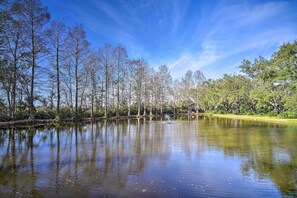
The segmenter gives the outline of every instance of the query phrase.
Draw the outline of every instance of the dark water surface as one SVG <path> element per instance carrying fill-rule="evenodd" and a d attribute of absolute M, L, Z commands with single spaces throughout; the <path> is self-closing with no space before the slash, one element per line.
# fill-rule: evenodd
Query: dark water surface
<path fill-rule="evenodd" d="M 194 120 L 175 120 L 171 122 L 143 120 L 137 120 L 106 122 L 100 122 L 93 124 L 84 124 L 73 126 L 62 126 L 58 128 L 42 128 L 26 130 L 6 130 L 0 131 L 0 197 L 145 197 L 281 197 L 286 196 L 297 197 L 297 126 L 282 125 L 258 122 L 227 120 L 229 119 L 202 117 Z"/>

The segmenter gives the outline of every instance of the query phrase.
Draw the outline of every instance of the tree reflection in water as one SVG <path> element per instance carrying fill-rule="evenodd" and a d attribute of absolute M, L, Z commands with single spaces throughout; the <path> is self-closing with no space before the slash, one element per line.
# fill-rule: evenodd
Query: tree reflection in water
<path fill-rule="evenodd" d="M 167 124 L 149 119 L 144 120 L 108 121 L 70 126 L 58 126 L 54 128 L 34 128 L 18 130 L 15 129 L 0 131 L 0 196 L 40 196 L 45 195 L 50 196 L 79 195 L 115 196 L 119 194 L 126 196 L 133 194 L 139 182 L 145 183 L 143 178 L 147 171 L 152 169 L 155 171 L 172 165 L 172 159 L 178 159 L 176 151 L 178 147 L 182 152 L 187 164 L 193 161 L 202 163 L 201 158 L 207 158 L 206 150 L 215 149 L 223 150 L 225 157 L 239 157 L 243 177 L 253 177 L 259 180 L 271 179 L 283 195 L 297 196 L 297 150 L 296 145 L 297 139 L 295 126 L 284 126 L 272 124 L 209 118 L 203 117 L 198 120 L 184 121 L 177 121 L 173 124 Z M 178 173 L 167 173 L 168 174 L 179 176 Z M 148 181 L 150 185 L 153 189 L 152 181 Z M 156 173 L 156 177 L 164 172 Z M 142 187 L 143 193 L 147 188 Z"/>

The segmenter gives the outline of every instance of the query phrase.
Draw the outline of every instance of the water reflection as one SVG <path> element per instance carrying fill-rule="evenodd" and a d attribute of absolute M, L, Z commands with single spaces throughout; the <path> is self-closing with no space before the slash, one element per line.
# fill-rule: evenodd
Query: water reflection
<path fill-rule="evenodd" d="M 203 117 L 198 120 L 176 120 L 169 124 L 151 119 L 105 122 L 100 122 L 91 124 L 22 130 L 0 131 L 0 196 L 66 196 L 121 196 L 125 197 L 138 196 L 200 196 L 213 196 L 218 195 L 225 197 L 237 195 L 242 196 L 275 196 L 286 195 L 297 196 L 297 139 L 295 126 L 285 126 L 272 124 Z M 255 188 L 255 192 L 248 192 Z"/>

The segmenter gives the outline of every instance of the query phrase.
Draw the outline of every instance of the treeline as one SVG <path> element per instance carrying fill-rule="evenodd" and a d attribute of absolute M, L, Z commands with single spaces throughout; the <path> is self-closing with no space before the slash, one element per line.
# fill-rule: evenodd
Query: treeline
<path fill-rule="evenodd" d="M 1 49 L 0 54 L 1 68 L 0 72 L 1 92 L 0 104 L 2 121 L 7 120 L 54 118 L 59 119 L 89 117 L 129 116 L 134 115 L 161 114 L 165 111 L 172 113 L 179 100 L 173 93 L 173 82 L 168 68 L 165 64 L 155 70 L 143 59 L 130 59 L 126 48 L 122 45 L 113 46 L 108 43 L 98 49 L 92 49 L 87 39 L 83 26 L 79 24 L 69 27 L 59 20 L 51 20 L 47 7 L 43 6 L 40 0 L 7 1 L 1 1 L 1 24 L 0 41 Z"/>
<path fill-rule="evenodd" d="M 130 58 L 125 47 L 121 44 L 114 46 L 107 44 L 97 49 L 91 48 L 84 29 L 82 25 L 78 24 L 68 27 L 61 21 L 51 19 L 48 9 L 38 0 L 0 0 L 0 94 L 0 121 L 27 119 L 65 119 L 72 118 L 125 116 L 189 112 L 193 110 L 198 111 L 246 114 L 280 114 L 286 116 L 296 116 L 297 97 L 296 92 L 296 42 L 285 44 L 268 60 L 261 57 L 252 62 L 245 59 L 240 67 L 244 75 L 225 75 L 222 79 L 214 80 L 207 80 L 201 71 L 187 71 L 183 78 L 179 80 L 172 79 L 169 69 L 166 65 L 159 66 L 157 70 L 150 66 L 147 61 L 141 58 Z"/>
<path fill-rule="evenodd" d="M 200 104 L 201 108 L 209 112 L 225 113 L 248 114 L 276 115 L 284 117 L 297 117 L 297 41 L 284 44 L 274 53 L 270 59 L 266 59 L 260 56 L 253 61 L 247 60 L 243 60 L 240 68 L 243 75 L 226 75 L 222 78 L 217 80 L 209 80 L 206 82 L 201 95 L 202 96 Z"/>

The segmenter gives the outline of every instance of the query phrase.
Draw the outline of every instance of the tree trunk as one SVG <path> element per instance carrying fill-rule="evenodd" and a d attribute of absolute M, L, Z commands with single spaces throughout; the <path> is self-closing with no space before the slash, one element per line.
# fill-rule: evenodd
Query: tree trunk
<path fill-rule="evenodd" d="M 16 86 L 17 82 L 16 84 L 17 78 L 17 53 L 16 55 L 17 51 L 17 44 L 16 42 L 14 53 L 14 62 L 13 66 L 14 64 L 13 71 L 13 83 L 11 99 L 11 118 L 15 118 L 16 102 Z"/>
<path fill-rule="evenodd" d="M 128 118 L 131 114 L 130 105 L 128 105 Z"/>
<path fill-rule="evenodd" d="M 56 120 L 60 120 L 59 114 L 60 110 L 60 96 L 61 98 L 60 93 L 60 75 L 59 60 L 59 47 L 57 47 L 56 54 L 56 67 L 57 83 L 57 105 Z"/>
<path fill-rule="evenodd" d="M 131 106 L 130 108 L 131 104 L 131 98 L 132 86 L 130 81 L 129 84 L 129 91 L 128 96 L 129 94 L 128 105 L 128 118 L 131 114 Z M 131 82 L 131 79 L 130 80 Z"/>
<path fill-rule="evenodd" d="M 105 68 L 105 108 L 104 106 L 105 110 L 104 113 L 104 117 L 107 118 L 107 100 L 108 92 L 107 94 L 108 90 L 107 91 L 108 87 L 108 66 L 106 63 Z"/>
<path fill-rule="evenodd" d="M 34 119 L 34 86 L 35 70 L 35 52 L 34 41 L 34 37 L 32 37 L 32 45 L 33 47 L 32 52 L 33 50 L 32 59 L 32 65 L 31 82 L 30 98 L 29 102 L 30 100 L 30 104 L 29 107 L 30 105 L 29 119 L 32 120 Z"/>
<path fill-rule="evenodd" d="M 146 116 L 146 107 L 144 103 L 143 117 L 144 116 Z"/>
<path fill-rule="evenodd" d="M 140 117 L 140 102 L 138 102 L 138 111 L 137 116 Z"/>
<path fill-rule="evenodd" d="M 118 74 L 117 79 L 117 100 L 116 115 L 117 119 L 120 115 L 119 114 L 119 102 L 120 104 L 119 100 L 120 102 L 119 98 L 120 86 L 119 87 L 120 83 L 119 71 L 120 69 L 118 64 L 118 72 L 117 76 Z"/>
<path fill-rule="evenodd" d="M 76 55 L 75 66 L 75 115 L 76 119 L 78 115 L 78 79 L 79 81 L 78 76 L 78 58 Z"/>
<path fill-rule="evenodd" d="M 93 123 L 94 120 L 94 89 L 92 89 L 91 103 L 91 119 Z"/>

